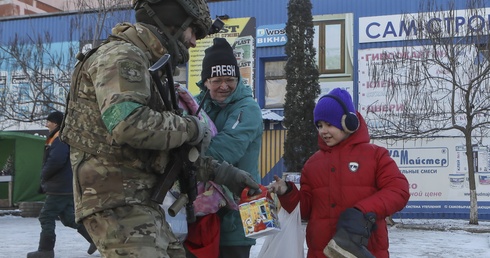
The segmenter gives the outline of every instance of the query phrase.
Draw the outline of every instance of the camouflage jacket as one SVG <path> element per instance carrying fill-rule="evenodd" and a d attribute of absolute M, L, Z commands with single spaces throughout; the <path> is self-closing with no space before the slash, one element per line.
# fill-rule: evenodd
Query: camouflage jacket
<path fill-rule="evenodd" d="M 150 200 L 151 190 L 155 183 L 157 174 L 162 173 L 168 161 L 168 151 L 195 137 L 190 120 L 165 111 L 165 107 L 156 87 L 147 69 L 167 52 L 155 35 L 144 25 L 123 23 L 112 29 L 113 35 L 84 61 L 79 63 L 74 73 L 61 135 L 63 140 L 71 146 L 71 161 L 73 166 L 75 207 L 77 221 L 95 212 L 130 204 L 154 205 Z"/>

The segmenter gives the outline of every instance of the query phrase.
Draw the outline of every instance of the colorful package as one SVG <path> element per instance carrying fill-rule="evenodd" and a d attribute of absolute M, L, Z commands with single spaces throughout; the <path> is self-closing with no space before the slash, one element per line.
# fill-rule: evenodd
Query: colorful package
<path fill-rule="evenodd" d="M 264 186 L 260 186 L 262 193 L 258 195 L 249 197 L 247 196 L 248 188 L 244 189 L 240 200 L 239 209 L 246 237 L 257 238 L 270 234 L 274 234 L 280 231 L 280 226 L 278 220 L 276 207 L 270 194 Z"/>

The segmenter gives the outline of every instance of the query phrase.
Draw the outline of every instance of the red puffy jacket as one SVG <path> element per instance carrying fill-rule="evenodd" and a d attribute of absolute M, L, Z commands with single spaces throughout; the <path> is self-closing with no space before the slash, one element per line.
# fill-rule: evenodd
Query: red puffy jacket
<path fill-rule="evenodd" d="M 351 207 L 356 207 L 364 213 L 375 212 L 377 219 L 377 228 L 372 234 L 369 240 L 368 248 L 372 254 L 378 258 L 389 257 L 388 249 L 389 243 L 385 217 L 403 209 L 409 200 L 409 187 L 407 179 L 400 171 L 398 167 L 385 148 L 371 144 L 367 126 L 359 112 L 360 128 L 343 141 L 332 147 L 328 147 L 319 136 L 318 141 L 320 150 L 311 156 L 303 168 L 300 181 L 301 191 L 293 185 L 292 191 L 279 197 L 282 207 L 291 212 L 300 201 L 301 217 L 308 221 L 306 232 L 306 239 L 308 247 L 308 258 L 319 257 L 324 258 L 323 250 L 336 232 L 336 225 L 341 212 Z"/>

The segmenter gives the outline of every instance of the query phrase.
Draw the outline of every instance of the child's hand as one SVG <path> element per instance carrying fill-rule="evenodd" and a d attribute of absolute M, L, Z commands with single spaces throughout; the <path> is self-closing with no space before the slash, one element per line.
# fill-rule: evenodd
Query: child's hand
<path fill-rule="evenodd" d="M 267 186 L 268 191 L 274 193 L 275 193 L 278 195 L 282 195 L 286 192 L 288 188 L 285 180 L 284 180 L 280 178 L 276 175 L 274 175 L 275 182 L 273 182 Z"/>

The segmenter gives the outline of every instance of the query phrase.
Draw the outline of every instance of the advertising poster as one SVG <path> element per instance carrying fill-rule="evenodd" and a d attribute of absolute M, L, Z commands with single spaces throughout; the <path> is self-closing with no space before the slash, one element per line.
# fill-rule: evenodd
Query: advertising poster
<path fill-rule="evenodd" d="M 376 144 L 387 147 L 391 156 L 397 163 L 402 173 L 407 177 L 410 187 L 410 201 L 402 212 L 411 213 L 469 214 L 470 206 L 469 174 L 465 143 L 465 139 L 456 131 L 447 131 L 433 138 L 398 141 L 375 141 Z M 391 112 L 396 112 L 404 109 L 403 104 L 399 104 L 387 102 L 386 93 L 391 85 L 390 81 L 370 81 L 369 66 L 375 62 L 389 61 L 397 55 L 410 55 L 415 57 L 420 53 L 416 47 L 410 52 L 403 52 L 398 48 L 369 49 L 359 50 L 359 111 L 366 119 L 369 128 L 383 127 L 382 120 L 376 120 L 374 113 Z M 478 144 L 474 145 L 472 150 L 475 155 L 475 180 L 479 214 L 490 214 L 490 165 L 489 154 L 490 138 L 481 138 Z M 392 71 L 395 77 L 399 74 L 404 74 L 406 69 L 400 66 L 398 70 Z M 440 87 L 449 87 L 441 82 Z M 402 118 L 396 123 L 405 123 Z M 443 107 L 450 109 L 449 105 Z M 438 74 L 435 69 L 434 74 Z"/>
<path fill-rule="evenodd" d="M 467 9 L 448 11 L 439 11 L 420 13 L 398 14 L 379 16 L 361 17 L 359 20 L 359 43 L 384 42 L 412 39 L 418 37 L 425 37 L 430 31 L 426 28 L 441 28 L 442 36 L 447 36 L 449 31 L 458 33 L 455 35 L 463 37 L 470 33 L 478 33 L 478 35 L 488 35 L 489 29 L 485 26 L 481 26 L 481 24 L 488 24 L 490 8 L 476 8 L 474 9 Z M 433 31 L 438 33 L 438 30 Z"/>
<path fill-rule="evenodd" d="M 259 47 L 282 46 L 284 46 L 287 42 L 287 37 L 285 29 L 286 26 L 285 22 L 281 24 L 263 25 L 257 28 L 256 42 L 256 46 Z"/>
<path fill-rule="evenodd" d="M 455 111 L 455 122 L 459 125 L 464 127 L 467 123 L 464 111 L 464 91 L 457 91 L 452 101 L 448 94 L 453 89 L 451 73 L 430 60 L 436 59 L 443 63 L 449 62 L 448 54 L 443 50 L 444 46 L 436 46 L 432 52 L 427 46 L 415 46 L 407 48 L 400 47 L 386 48 L 376 48 L 359 50 L 358 61 L 359 78 L 358 82 L 359 100 L 359 110 L 363 115 L 370 128 L 382 129 L 391 126 L 376 115 L 392 114 L 390 123 L 401 124 L 408 122 L 400 115 L 407 109 L 414 108 L 410 106 L 405 107 L 405 100 L 422 99 L 421 95 L 432 101 L 448 101 L 447 105 L 441 104 L 437 105 L 439 112 L 433 112 L 430 127 L 446 128 L 451 125 L 447 122 L 448 115 Z M 478 69 L 475 64 L 478 57 L 477 49 L 471 45 L 459 48 L 459 52 L 456 56 L 458 65 L 454 71 L 457 75 L 457 85 L 464 88 L 475 78 L 482 80 L 482 84 L 490 84 L 490 77 L 477 75 Z M 418 67 L 427 71 L 419 75 L 417 97 L 406 95 L 401 93 L 396 96 L 390 96 L 386 94 L 392 86 L 402 84 L 408 90 L 408 84 L 413 83 L 410 77 Z M 383 67 L 389 70 L 389 75 L 376 80 L 372 79 L 374 71 Z M 439 136 L 462 136 L 458 130 L 445 130 L 435 133 Z M 483 114 L 475 114 L 474 123 L 484 123 L 489 119 Z M 423 102 L 409 101 L 408 105 L 423 105 Z M 421 131 L 429 129 L 429 124 L 423 123 Z M 422 60 L 429 60 L 430 65 L 421 66 Z M 408 65 L 413 61 L 414 65 Z M 397 65 L 385 65 L 393 63 Z"/>
<path fill-rule="evenodd" d="M 240 74 L 245 85 L 251 86 L 254 92 L 254 73 L 255 43 L 256 23 L 254 17 L 248 18 L 238 18 L 223 20 L 225 26 L 218 33 L 210 35 L 203 39 L 198 41 L 196 48 L 190 48 L 190 59 L 188 63 L 188 71 L 187 86 L 189 91 L 194 95 L 199 93 L 200 91 L 196 84 L 201 80 L 201 74 L 202 62 L 205 53 L 205 49 L 211 46 L 215 37 L 226 38 L 234 50 L 240 70 Z"/>
<path fill-rule="evenodd" d="M 387 147 L 390 155 L 398 165 L 401 171 L 408 178 L 410 189 L 410 199 L 408 204 L 402 212 L 413 213 L 443 213 L 447 214 L 458 213 L 464 213 L 469 214 L 470 204 L 469 177 L 465 144 L 465 140 L 460 137 L 449 137 L 445 138 L 422 139 L 407 141 L 391 142 L 379 141 L 374 143 Z M 481 144 L 473 146 L 475 169 L 475 180 L 479 214 L 490 214 L 490 165 L 489 154 L 490 138 Z"/>

